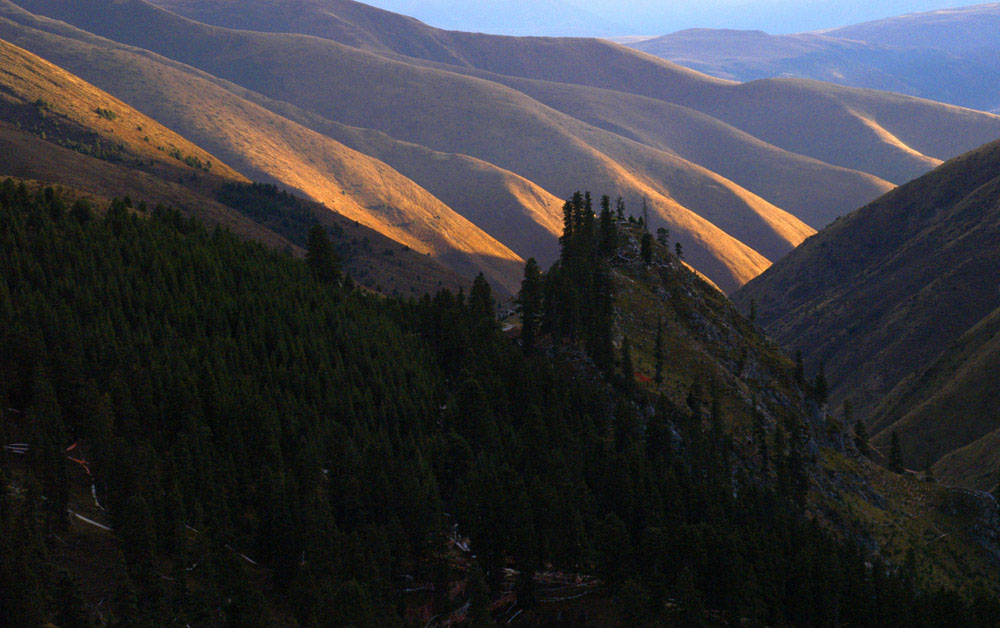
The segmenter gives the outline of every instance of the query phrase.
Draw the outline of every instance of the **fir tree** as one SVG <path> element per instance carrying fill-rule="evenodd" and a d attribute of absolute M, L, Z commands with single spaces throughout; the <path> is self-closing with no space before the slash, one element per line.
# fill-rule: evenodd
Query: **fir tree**
<path fill-rule="evenodd" d="M 662 322 L 659 318 L 657 324 L 657 329 L 654 346 L 655 372 L 655 383 L 662 384 L 664 380 L 664 342 Z"/>
<path fill-rule="evenodd" d="M 622 340 L 620 365 L 622 381 L 625 388 L 629 390 L 634 387 L 635 375 L 634 366 L 631 353 L 630 344 L 627 337 Z"/>
<path fill-rule="evenodd" d="M 536 343 L 542 317 L 542 276 L 540 268 L 534 258 L 529 258 L 526 263 L 520 292 L 517 299 L 517 307 L 520 314 L 522 326 L 521 336 L 522 344 L 526 351 L 533 349 Z"/>
<path fill-rule="evenodd" d="M 308 235 L 308 242 L 307 261 L 314 274 L 320 281 L 328 283 L 335 283 L 339 281 L 340 273 L 340 260 L 326 231 L 322 226 L 317 224 L 310 227 Z"/>
<path fill-rule="evenodd" d="M 653 237 L 647 232 L 643 234 L 641 241 L 641 256 L 645 265 L 648 266 L 652 263 L 653 247 Z"/>

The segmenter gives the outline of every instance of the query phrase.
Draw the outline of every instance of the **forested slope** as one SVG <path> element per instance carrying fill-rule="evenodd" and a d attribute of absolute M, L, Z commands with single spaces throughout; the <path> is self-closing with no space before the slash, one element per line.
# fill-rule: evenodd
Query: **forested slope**
<path fill-rule="evenodd" d="M 715 616 L 760 625 L 980 626 L 996 620 L 997 608 L 984 597 L 973 606 L 937 585 L 958 586 L 975 598 L 976 554 L 963 554 L 965 576 L 944 584 L 906 565 L 890 569 L 864 545 L 873 537 L 807 521 L 802 511 L 829 482 L 813 461 L 819 427 L 785 357 L 773 353 L 712 290 L 657 244 L 654 264 L 678 299 L 665 345 L 710 346 L 716 328 L 739 334 L 749 365 L 779 388 L 757 406 L 764 423 L 749 435 L 737 429 L 750 407 L 729 375 L 738 365 L 713 359 L 697 370 L 708 378 L 679 404 L 636 379 L 629 339 L 636 331 L 606 278 L 629 278 L 647 254 L 630 233 L 642 232 L 604 216 L 601 232 L 582 196 L 568 205 L 569 228 L 559 266 L 543 275 L 530 261 L 521 298 L 521 343 L 501 332 L 488 284 L 478 279 L 468 296 L 445 291 L 417 302 L 373 297 L 341 284 L 322 230 L 312 229 L 306 263 L 160 208 L 144 216 L 118 201 L 103 215 L 82 201 L 69 205 L 52 189 L 34 192 L 7 180 L 0 192 L 0 394 L 4 451 L 0 473 L 0 611 L 17 626 L 80 626 L 87 616 L 122 625 L 263 626 L 422 626 L 424 610 L 481 625 L 554 625 L 562 611 L 594 625 L 701 625 Z M 552 571 L 587 574 L 575 583 L 585 602 L 567 607 L 555 602 Z M 665 360 L 671 390 L 689 388 L 687 367 Z M 633 260 L 617 268 L 586 263 L 594 256 Z M 969 538 L 974 520 L 949 543 Z"/>

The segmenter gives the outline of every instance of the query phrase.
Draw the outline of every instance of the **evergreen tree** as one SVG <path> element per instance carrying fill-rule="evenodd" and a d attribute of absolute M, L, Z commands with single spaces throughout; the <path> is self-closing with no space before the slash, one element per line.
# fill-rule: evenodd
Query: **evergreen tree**
<path fill-rule="evenodd" d="M 541 319 L 543 314 L 542 309 L 543 288 L 541 271 L 534 258 L 529 258 L 526 263 L 520 292 L 517 298 L 517 307 L 520 314 L 522 326 L 521 336 L 522 344 L 527 352 L 534 348 L 540 328 Z"/>
<path fill-rule="evenodd" d="M 59 610 L 57 614 L 56 623 L 60 628 L 88 628 L 91 624 L 85 606 L 84 601 L 74 580 L 66 571 L 59 572 L 57 585 Z"/>
<path fill-rule="evenodd" d="M 662 246 L 667 247 L 669 246 L 669 239 L 670 233 L 669 229 L 663 227 L 657 228 L 657 234 L 656 238 L 658 243 Z"/>
<path fill-rule="evenodd" d="M 601 211 L 599 219 L 599 244 L 600 251 L 603 256 L 611 256 L 617 248 L 618 244 L 618 227 L 611 209 L 611 200 L 609 196 L 604 195 L 601 200 Z"/>
<path fill-rule="evenodd" d="M 469 308 L 476 322 L 491 324 L 496 319 L 495 310 L 495 303 L 493 299 L 491 287 L 484 277 L 483 273 L 479 273 L 473 283 L 469 296 Z"/>
<path fill-rule="evenodd" d="M 75 201 L 71 209 L 71 216 L 80 223 L 86 223 L 93 217 L 93 210 L 90 201 L 87 199 L 82 198 Z"/>
<path fill-rule="evenodd" d="M 491 602 L 490 591 L 482 571 L 478 563 L 474 563 L 471 572 L 468 585 L 469 603 L 468 619 L 472 628 L 492 628 L 496 625 L 491 615 L 490 606 Z"/>
<path fill-rule="evenodd" d="M 340 259 L 325 229 L 321 225 L 315 224 L 308 231 L 308 242 L 307 261 L 314 274 L 320 281 L 328 283 L 338 283 L 340 276 Z"/>
<path fill-rule="evenodd" d="M 828 388 L 825 373 L 825 367 L 821 363 L 819 372 L 816 377 L 813 388 L 816 401 L 821 405 L 825 404 L 828 399 Z"/>
<path fill-rule="evenodd" d="M 623 385 L 626 390 L 630 390 L 634 387 L 635 377 L 635 373 L 630 344 L 627 337 L 622 339 L 620 368 Z"/>
<path fill-rule="evenodd" d="M 641 241 L 641 256 L 645 265 L 649 266 L 652 262 L 653 248 L 653 237 L 647 232 L 643 234 Z"/>
<path fill-rule="evenodd" d="M 675 253 L 678 258 L 682 260 L 683 260 L 684 257 L 682 244 L 680 242 L 676 242 L 675 245 Z"/>
<path fill-rule="evenodd" d="M 655 374 L 655 381 L 658 385 L 663 383 L 664 379 L 664 342 L 662 320 L 658 319 L 657 325 L 657 329 L 654 346 Z"/>

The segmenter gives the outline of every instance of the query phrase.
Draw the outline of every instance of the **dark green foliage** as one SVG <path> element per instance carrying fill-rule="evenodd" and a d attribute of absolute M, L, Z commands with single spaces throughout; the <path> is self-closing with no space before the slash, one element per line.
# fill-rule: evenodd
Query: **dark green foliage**
<path fill-rule="evenodd" d="M 609 379 L 580 355 L 609 350 L 612 311 L 586 196 L 571 202 L 570 222 L 583 239 L 569 238 L 554 273 L 535 273 L 527 288 L 537 330 L 536 350 L 526 354 L 501 334 L 486 281 L 477 280 L 468 296 L 445 291 L 417 302 L 378 298 L 322 282 L 307 264 L 158 208 L 146 218 L 127 211 L 125 201 L 86 221 L 52 211 L 51 202 L 9 182 L 0 184 L 0 404 L 33 413 L 38 426 L 28 437 L 39 455 L 19 469 L 20 497 L 13 501 L 7 468 L 0 473 L 0 615 L 8 625 L 35 627 L 58 618 L 79 618 L 74 583 L 53 576 L 45 542 L 56 543 L 57 508 L 42 505 L 75 485 L 55 447 L 80 440 L 89 452 L 101 503 L 106 507 L 122 552 L 92 558 L 113 573 L 114 593 L 101 608 L 109 626 L 346 626 L 370 628 L 401 625 L 403 582 L 448 582 L 445 540 L 457 522 L 479 559 L 468 584 L 471 626 L 494 625 L 487 606 L 502 592 L 503 568 L 510 563 L 527 573 L 535 564 L 604 575 L 622 614 L 634 622 L 667 616 L 667 599 L 681 600 L 694 623 L 699 605 L 732 620 L 751 616 L 753 626 L 982 626 L 995 606 L 970 607 L 954 596 L 916 591 L 911 578 L 880 565 L 867 569 L 868 554 L 805 520 L 796 501 L 805 462 L 799 437 L 774 447 L 776 485 L 742 480 L 717 396 L 693 389 L 690 407 L 673 407 L 612 385 L 615 357 L 607 357 Z M 545 344 L 557 332 L 567 343 Z M 529 581 L 514 584 L 528 598 Z M 712 401 L 708 428 L 701 413 Z"/>
<path fill-rule="evenodd" d="M 658 384 L 662 384 L 664 380 L 664 342 L 662 321 L 658 320 L 656 336 L 654 344 L 654 350 L 655 372 L 654 381 Z"/>
<path fill-rule="evenodd" d="M 318 280 L 325 283 L 338 283 L 340 276 L 340 259 L 325 229 L 319 225 L 315 225 L 309 229 L 307 248 L 307 263 Z"/>
<path fill-rule="evenodd" d="M 110 121 L 115 121 L 118 117 L 117 113 L 112 110 L 105 108 L 99 107 L 95 109 L 95 113 L 100 117 L 104 119 Z"/>
<path fill-rule="evenodd" d="M 542 316 L 542 279 L 541 270 L 534 258 L 529 258 L 525 264 L 524 277 L 517 300 L 517 305 L 522 324 L 521 341 L 526 351 L 530 351 L 534 347 L 541 324 Z"/>
<path fill-rule="evenodd" d="M 828 386 L 825 374 L 825 369 L 822 364 L 813 384 L 813 390 L 816 401 L 820 404 L 825 404 L 828 399 Z"/>
<path fill-rule="evenodd" d="M 196 156 L 189 155 L 185 156 L 179 149 L 173 148 L 168 154 L 175 159 L 184 163 L 190 167 L 200 170 L 210 171 L 212 167 L 212 162 L 202 162 L 201 159 Z M 235 186 L 240 184 L 231 184 Z"/>
<path fill-rule="evenodd" d="M 647 232 L 645 232 L 642 237 L 641 242 L 641 256 L 644 262 L 647 266 L 652 263 L 653 245 L 653 238 L 651 234 Z"/>

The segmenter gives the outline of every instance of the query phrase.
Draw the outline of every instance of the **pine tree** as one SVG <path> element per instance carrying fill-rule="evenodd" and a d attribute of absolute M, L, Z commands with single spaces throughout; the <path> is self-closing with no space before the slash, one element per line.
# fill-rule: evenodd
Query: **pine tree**
<path fill-rule="evenodd" d="M 900 439 L 898 431 L 893 431 L 891 438 L 889 461 L 889 468 L 896 473 L 902 473 L 904 469 L 903 464 L 903 457 Z"/>
<path fill-rule="evenodd" d="M 81 223 L 86 223 L 93 217 L 93 210 L 89 200 L 81 198 L 76 201 L 71 208 L 70 215 L 76 220 Z"/>
<path fill-rule="evenodd" d="M 307 262 L 315 275 L 320 281 L 327 283 L 338 283 L 340 275 L 340 259 L 325 229 L 320 225 L 316 224 L 309 229 L 308 240 Z"/>
<path fill-rule="evenodd" d="M 474 563 L 471 572 L 468 583 L 469 604 L 468 619 L 472 628 L 491 628 L 495 626 L 490 610 L 490 591 L 483 573 L 478 563 Z"/>
<path fill-rule="evenodd" d="M 537 338 L 543 313 L 542 308 L 543 289 L 541 269 L 534 258 L 529 258 L 526 263 L 520 292 L 517 298 L 517 306 L 521 319 L 522 326 L 521 337 L 522 345 L 526 351 L 530 351 L 534 348 Z"/>
<path fill-rule="evenodd" d="M 646 266 L 648 266 L 652 263 L 653 245 L 653 237 L 647 232 L 643 234 L 641 241 L 641 256 Z"/>
<path fill-rule="evenodd" d="M 623 199 L 619 196 L 616 202 L 616 213 L 618 222 L 620 223 L 625 221 L 625 213 L 626 207 Z"/>
<path fill-rule="evenodd" d="M 57 586 L 59 607 L 56 624 L 61 628 L 87 628 L 91 625 L 85 607 L 84 601 L 76 584 L 68 572 L 62 571 L 58 576 Z"/>
<path fill-rule="evenodd" d="M 663 334 L 662 321 L 658 319 L 657 330 L 654 348 L 655 370 L 655 383 L 662 384 L 664 380 L 664 339 Z"/>
<path fill-rule="evenodd" d="M 604 195 L 601 200 L 601 211 L 599 219 L 599 247 L 602 255 L 607 256 L 613 254 L 618 245 L 618 228 L 611 210 L 611 200 L 609 196 Z"/>
<path fill-rule="evenodd" d="M 825 373 L 825 367 L 821 363 L 819 372 L 816 377 L 813 388 L 816 400 L 821 405 L 825 404 L 828 398 L 828 388 Z"/>
<path fill-rule="evenodd" d="M 468 306 L 476 322 L 492 322 L 495 318 L 495 304 L 493 299 L 491 287 L 485 278 L 483 273 L 479 273 L 474 281 L 469 295 Z"/>
<path fill-rule="evenodd" d="M 676 242 L 678 243 L 675 243 L 675 253 L 678 258 L 682 260 L 683 260 L 684 256 L 682 244 L 680 242 Z"/>
<path fill-rule="evenodd" d="M 669 238 L 670 234 L 669 229 L 663 227 L 657 228 L 657 234 L 656 239 L 659 244 L 665 247 L 669 247 Z"/>
<path fill-rule="evenodd" d="M 620 365 L 623 384 L 627 390 L 633 388 L 635 379 L 635 375 L 634 366 L 631 353 L 630 344 L 627 337 L 622 340 L 621 353 L 621 361 Z"/>

